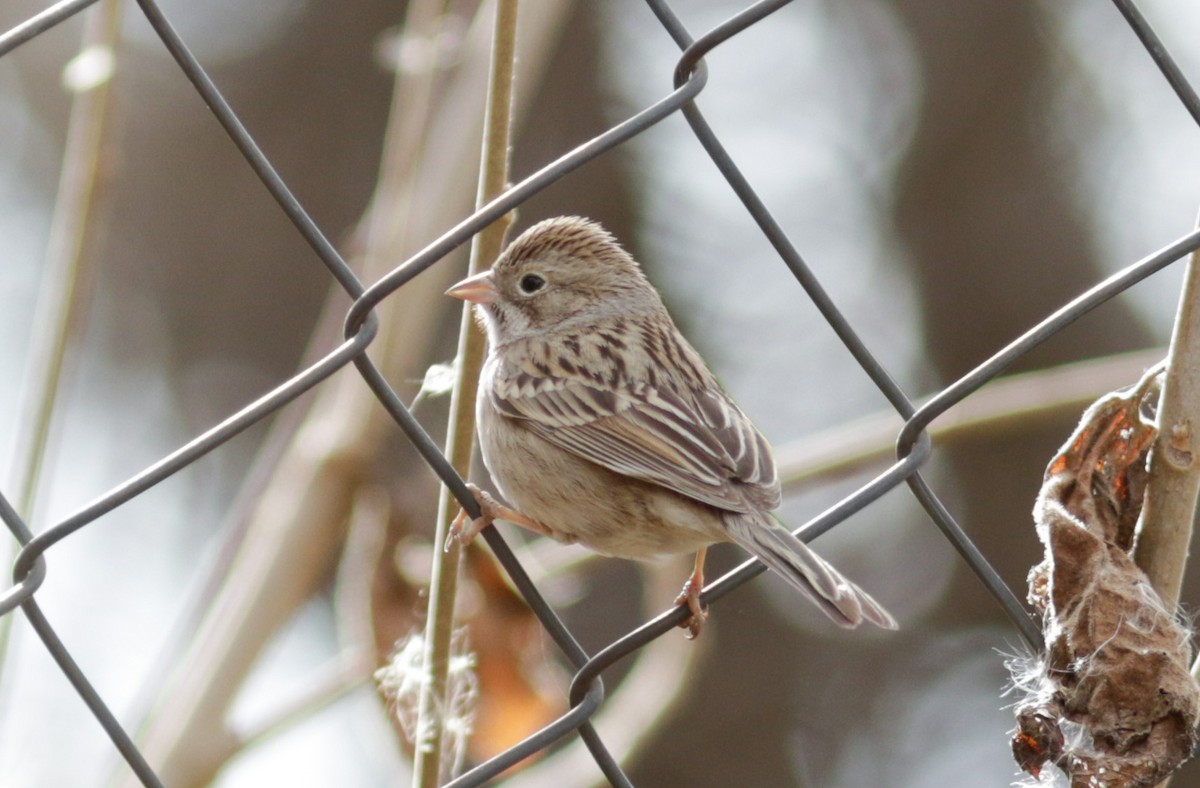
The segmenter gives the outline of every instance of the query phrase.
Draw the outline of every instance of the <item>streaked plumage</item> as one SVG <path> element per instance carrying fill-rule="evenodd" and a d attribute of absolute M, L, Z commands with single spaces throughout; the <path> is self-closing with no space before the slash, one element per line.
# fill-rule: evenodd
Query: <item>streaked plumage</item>
<path fill-rule="evenodd" d="M 567 542 L 579 542 L 604 554 L 633 559 L 698 550 L 696 572 L 678 601 L 692 606 L 694 634 L 703 619 L 697 600 L 705 547 L 715 542 L 734 541 L 750 551 L 821 607 L 838 624 L 852 627 L 864 620 L 889 628 L 896 624 L 880 606 L 767 514 L 780 505 L 780 489 L 770 445 L 719 385 L 697 352 L 683 338 L 637 264 L 600 225 L 573 216 L 542 221 L 513 241 L 490 271 L 459 283 L 448 293 L 473 302 L 489 336 L 489 352 L 481 377 L 477 410 L 483 460 L 502 496 L 516 509 L 492 512 Z"/>

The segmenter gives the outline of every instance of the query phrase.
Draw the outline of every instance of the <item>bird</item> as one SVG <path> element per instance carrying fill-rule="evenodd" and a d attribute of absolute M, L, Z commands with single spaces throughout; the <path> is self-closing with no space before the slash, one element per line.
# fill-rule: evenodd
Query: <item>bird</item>
<path fill-rule="evenodd" d="M 578 543 L 604 555 L 640 560 L 695 552 L 694 567 L 674 604 L 687 606 L 689 637 L 698 637 L 708 614 L 701 600 L 706 552 L 714 543 L 735 542 L 783 578 L 837 624 L 850 629 L 864 622 L 895 630 L 897 622 L 878 602 L 809 548 L 770 513 L 781 504 L 781 489 L 770 444 L 721 386 L 700 355 L 682 335 L 638 263 L 601 224 L 576 216 L 561 216 L 536 223 L 509 244 L 489 269 L 455 284 L 445 294 L 471 303 L 489 343 L 477 390 L 476 421 L 482 459 L 502 502 L 473 484 L 468 486 L 482 513 L 472 520 L 463 510 L 452 523 L 445 547 L 467 542 L 498 518 L 565 543 Z"/>

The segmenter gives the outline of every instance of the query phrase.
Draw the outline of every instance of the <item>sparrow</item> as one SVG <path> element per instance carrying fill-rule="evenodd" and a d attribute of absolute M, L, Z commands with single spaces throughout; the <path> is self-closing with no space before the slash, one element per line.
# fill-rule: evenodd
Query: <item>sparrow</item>
<path fill-rule="evenodd" d="M 465 543 L 498 518 L 566 543 L 578 543 L 608 556 L 644 560 L 670 554 L 695 552 L 694 569 L 674 603 L 688 606 L 690 637 L 699 635 L 707 614 L 700 600 L 707 547 L 717 542 L 734 542 L 762 561 L 840 626 L 854 628 L 864 621 L 892 630 L 897 623 L 884 608 L 779 523 L 771 514 L 781 503 L 780 485 L 770 444 L 723 389 L 696 350 L 685 340 L 638 264 L 600 224 L 578 217 L 558 217 L 533 225 L 511 243 L 490 269 L 451 286 L 446 295 L 470 302 L 488 337 L 488 353 L 481 372 L 476 407 L 478 437 L 484 463 L 505 505 L 474 485 L 470 486 L 483 514 L 472 521 L 462 512 L 453 523 L 447 543 Z"/>

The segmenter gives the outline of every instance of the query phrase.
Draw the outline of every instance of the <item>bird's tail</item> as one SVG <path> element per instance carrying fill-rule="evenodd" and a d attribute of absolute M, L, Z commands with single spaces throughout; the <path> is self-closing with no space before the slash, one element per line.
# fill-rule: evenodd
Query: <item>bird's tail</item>
<path fill-rule="evenodd" d="M 724 517 L 727 530 L 734 541 L 759 559 L 817 605 L 829 618 L 842 627 L 855 628 L 865 620 L 885 629 L 897 629 L 897 624 L 893 617 L 868 594 L 843 575 L 769 515 L 757 512 L 744 513 L 727 512 Z"/>

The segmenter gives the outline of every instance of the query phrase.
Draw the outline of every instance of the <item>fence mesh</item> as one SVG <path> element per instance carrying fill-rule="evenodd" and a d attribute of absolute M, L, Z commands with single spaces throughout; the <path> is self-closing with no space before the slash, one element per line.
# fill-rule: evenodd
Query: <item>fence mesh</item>
<path fill-rule="evenodd" d="M 933 522 L 1007 614 L 1019 636 L 1035 650 L 1041 643 L 1040 631 L 1015 592 L 999 577 L 921 473 L 935 450 L 926 428 L 938 417 L 967 398 L 1039 344 L 1085 314 L 1200 247 L 1200 231 L 1187 232 L 1175 242 L 1095 284 L 918 407 L 896 383 L 831 298 L 734 161 L 694 101 L 707 84 L 706 53 L 760 23 L 789 0 L 755 3 L 698 37 L 687 31 L 666 0 L 647 0 L 648 6 L 681 51 L 674 74 L 674 90 L 646 109 L 598 135 L 519 182 L 374 283 L 362 283 L 288 187 L 154 0 L 137 0 L 142 13 L 245 160 L 353 303 L 345 315 L 343 340 L 294 377 L 71 516 L 34 534 L 5 497 L 0 495 L 0 516 L 21 546 L 13 568 L 13 583 L 0 597 L 0 617 L 21 611 L 61 670 L 144 785 L 161 785 L 153 768 L 73 659 L 39 605 L 38 592 L 48 576 L 44 557 L 49 550 L 254 425 L 345 368 L 353 366 L 422 457 L 468 511 L 477 511 L 473 498 L 437 446 L 366 353 L 377 333 L 374 309 L 443 257 L 470 241 L 475 233 L 581 166 L 675 114 L 680 113 L 759 229 L 864 371 L 905 423 L 897 439 L 897 460 L 888 468 L 798 531 L 806 541 L 828 531 L 895 488 L 906 484 Z M 551 608 L 500 535 L 491 528 L 483 535 L 521 594 L 576 670 L 570 689 L 570 711 L 534 736 L 452 781 L 453 786 L 480 785 L 574 731 L 582 736 L 603 774 L 614 785 L 632 784 L 589 722 L 605 698 L 600 678 L 615 663 L 677 627 L 688 614 L 684 607 L 669 611 L 589 654 Z M 1200 100 L 1143 16 L 1130 0 L 1113 1 L 1188 112 L 1200 124 Z M 0 35 L 0 58 L 88 7 L 95 0 L 65 0 Z M 704 600 L 710 604 L 765 570 L 759 563 L 749 561 L 705 589 Z"/>

